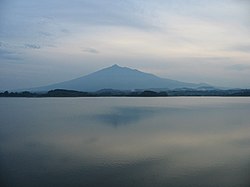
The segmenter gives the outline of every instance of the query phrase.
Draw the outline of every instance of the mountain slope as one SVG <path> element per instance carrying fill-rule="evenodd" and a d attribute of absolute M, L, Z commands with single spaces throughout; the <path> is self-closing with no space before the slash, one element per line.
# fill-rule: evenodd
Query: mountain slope
<path fill-rule="evenodd" d="M 64 82 L 34 89 L 38 91 L 46 91 L 54 89 L 66 89 L 82 91 L 95 91 L 103 89 L 129 90 L 138 89 L 163 88 L 164 89 L 187 88 L 195 88 L 208 85 L 204 84 L 198 84 L 182 82 L 174 80 L 161 78 L 154 75 L 125 67 L 121 67 L 117 65 L 113 65 L 113 66 L 106 68 L 85 76 L 79 78 Z"/>

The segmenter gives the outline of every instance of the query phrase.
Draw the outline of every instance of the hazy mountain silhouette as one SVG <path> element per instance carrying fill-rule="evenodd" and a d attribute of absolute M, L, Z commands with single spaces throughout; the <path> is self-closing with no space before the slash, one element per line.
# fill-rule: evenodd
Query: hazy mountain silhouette
<path fill-rule="evenodd" d="M 95 91 L 103 89 L 127 90 L 140 89 L 150 89 L 154 88 L 159 89 L 167 89 L 186 88 L 190 88 L 209 87 L 209 85 L 203 83 L 199 84 L 190 83 L 184 82 L 163 78 L 158 77 L 152 74 L 142 72 L 135 69 L 131 69 L 126 67 L 121 67 L 117 65 L 113 65 L 113 66 L 103 69 L 85 76 L 68 81 L 63 82 L 33 89 L 31 90 L 42 91 L 46 91 L 56 89 L 65 89 L 83 91 Z"/>

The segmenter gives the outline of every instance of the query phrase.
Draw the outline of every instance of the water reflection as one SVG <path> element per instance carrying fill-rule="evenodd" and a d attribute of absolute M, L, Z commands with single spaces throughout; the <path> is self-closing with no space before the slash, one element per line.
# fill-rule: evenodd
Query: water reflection
<path fill-rule="evenodd" d="M 215 98 L 198 98 L 194 99 L 186 98 L 177 99 L 173 98 L 160 98 L 137 100 L 131 98 L 117 100 L 113 103 L 111 98 L 96 99 L 60 99 L 49 101 L 45 99 L 14 100 L 4 99 L 0 100 L 1 123 L 0 130 L 1 139 L 0 146 L 0 164 L 1 186 L 20 186 L 31 187 L 58 186 L 63 187 L 94 186 L 118 186 L 125 187 L 129 186 L 162 187 L 168 186 L 175 187 L 196 186 L 207 187 L 250 187 L 250 149 L 249 145 L 250 123 L 250 118 L 248 114 L 250 109 L 250 99 L 246 98 L 239 99 Z"/>
<path fill-rule="evenodd" d="M 114 127 L 118 127 L 124 125 L 135 124 L 139 121 L 142 120 L 146 120 L 147 118 L 151 118 L 155 116 L 155 115 L 159 115 L 166 110 L 166 108 L 152 107 L 123 107 L 121 108 L 115 108 L 111 111 L 108 113 L 100 114 L 96 114 L 92 116 L 93 121 L 94 120 L 98 120 L 102 123 L 109 124 L 107 125 L 111 125 Z"/>

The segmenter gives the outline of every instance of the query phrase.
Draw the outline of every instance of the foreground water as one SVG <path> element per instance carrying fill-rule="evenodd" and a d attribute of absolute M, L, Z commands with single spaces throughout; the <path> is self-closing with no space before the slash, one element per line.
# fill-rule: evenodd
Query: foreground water
<path fill-rule="evenodd" d="M 250 98 L 182 98 L 43 98 L 39 99 L 7 98 L 0 98 L 0 181 L 2 187 L 122 187 L 213 187 L 250 187 Z"/>

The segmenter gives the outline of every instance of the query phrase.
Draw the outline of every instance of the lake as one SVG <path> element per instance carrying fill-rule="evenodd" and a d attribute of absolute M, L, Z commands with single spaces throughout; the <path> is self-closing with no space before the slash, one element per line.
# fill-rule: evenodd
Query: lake
<path fill-rule="evenodd" d="M 168 187 L 250 187 L 250 98 L 184 97 L 168 97 L 164 98 L 0 98 L 0 173 L 1 187 Z"/>

